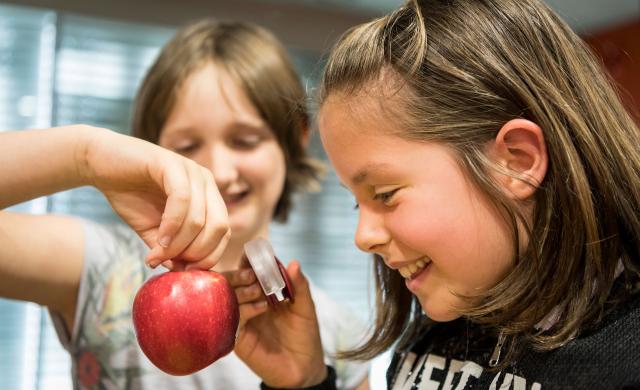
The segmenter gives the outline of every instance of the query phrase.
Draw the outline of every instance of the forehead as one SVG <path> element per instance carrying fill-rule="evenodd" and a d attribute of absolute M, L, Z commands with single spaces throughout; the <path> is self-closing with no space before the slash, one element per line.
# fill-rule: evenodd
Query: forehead
<path fill-rule="evenodd" d="M 386 116 L 379 108 L 380 100 L 360 96 L 340 99 L 328 98 L 322 108 L 318 117 L 321 140 L 329 158 L 342 182 L 349 186 L 360 184 L 370 177 L 370 173 L 393 172 L 407 164 L 407 160 L 423 152 L 426 144 L 414 141 L 409 141 L 397 135 L 399 131 L 399 126 L 392 116 Z"/>
<path fill-rule="evenodd" d="M 247 95 L 241 85 L 222 68 L 211 63 L 207 63 L 191 73 L 180 86 L 176 94 L 176 99 L 170 112 L 162 133 L 171 132 L 178 129 L 206 129 L 210 131 L 239 126 L 260 127 L 264 126 L 264 122 L 259 112 Z"/>
<path fill-rule="evenodd" d="M 245 92 L 241 84 L 235 79 L 223 68 L 213 63 L 209 62 L 194 71 L 185 79 L 178 92 L 177 97 L 177 103 L 185 105 L 193 104 L 202 101 L 214 101 L 218 103 L 208 108 L 209 110 L 219 108 L 233 112 L 257 114 L 257 110 Z"/>

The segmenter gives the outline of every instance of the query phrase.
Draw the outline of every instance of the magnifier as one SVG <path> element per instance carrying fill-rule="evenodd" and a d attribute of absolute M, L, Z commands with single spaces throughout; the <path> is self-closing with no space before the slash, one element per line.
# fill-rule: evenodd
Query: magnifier
<path fill-rule="evenodd" d="M 277 258 L 271 245 L 266 239 L 260 238 L 247 242 L 244 246 L 245 253 L 256 275 L 269 304 L 272 305 L 288 300 L 293 303 L 294 301 L 294 294 L 293 287 L 290 282 L 285 268 Z"/>

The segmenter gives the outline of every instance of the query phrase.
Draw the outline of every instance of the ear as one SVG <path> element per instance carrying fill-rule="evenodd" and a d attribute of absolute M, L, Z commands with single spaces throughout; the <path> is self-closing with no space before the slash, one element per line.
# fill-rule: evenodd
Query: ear
<path fill-rule="evenodd" d="M 513 119 L 504 124 L 490 147 L 489 155 L 493 162 L 504 168 L 506 171 L 498 173 L 497 179 L 501 182 L 506 192 L 519 200 L 525 200 L 533 195 L 546 175 L 548 164 L 548 157 L 544 135 L 540 127 L 533 122 L 523 119 Z"/>

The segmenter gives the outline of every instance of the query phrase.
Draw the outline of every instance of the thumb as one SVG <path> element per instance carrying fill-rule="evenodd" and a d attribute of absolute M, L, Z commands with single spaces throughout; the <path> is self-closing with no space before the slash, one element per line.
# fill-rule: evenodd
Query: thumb
<path fill-rule="evenodd" d="M 315 306 L 311 295 L 310 286 L 307 278 L 302 272 L 300 264 L 297 260 L 292 260 L 287 266 L 286 270 L 293 288 L 295 296 L 294 303 L 290 304 L 290 309 L 295 312 L 306 317 L 309 316 L 315 316 Z"/>

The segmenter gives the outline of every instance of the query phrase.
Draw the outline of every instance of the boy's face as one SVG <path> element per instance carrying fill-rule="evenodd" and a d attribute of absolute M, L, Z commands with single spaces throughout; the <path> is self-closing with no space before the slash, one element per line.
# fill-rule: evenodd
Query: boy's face
<path fill-rule="evenodd" d="M 359 206 L 359 222 L 355 239 L 357 246 L 364 251 L 379 254 L 390 268 L 398 270 L 406 280 L 406 286 L 418 298 L 425 313 L 435 321 L 448 321 L 460 317 L 459 311 L 468 305 L 459 295 L 473 296 L 493 286 L 503 278 L 512 266 L 514 255 L 511 235 L 503 219 L 464 175 L 451 150 L 444 146 L 430 142 L 411 141 L 390 134 L 398 131 L 397 124 L 380 110 L 381 103 L 369 95 L 344 99 L 329 96 L 322 107 L 319 116 L 320 135 L 325 149 L 342 183 L 354 194 Z"/>
<path fill-rule="evenodd" d="M 225 72 L 212 64 L 208 64 L 197 70 L 186 79 L 178 92 L 177 99 L 161 133 L 159 144 L 191 159 L 211 170 L 228 210 L 233 241 L 244 242 L 260 235 L 265 235 L 276 205 L 283 190 L 286 170 L 284 154 L 273 133 L 239 85 Z"/>

